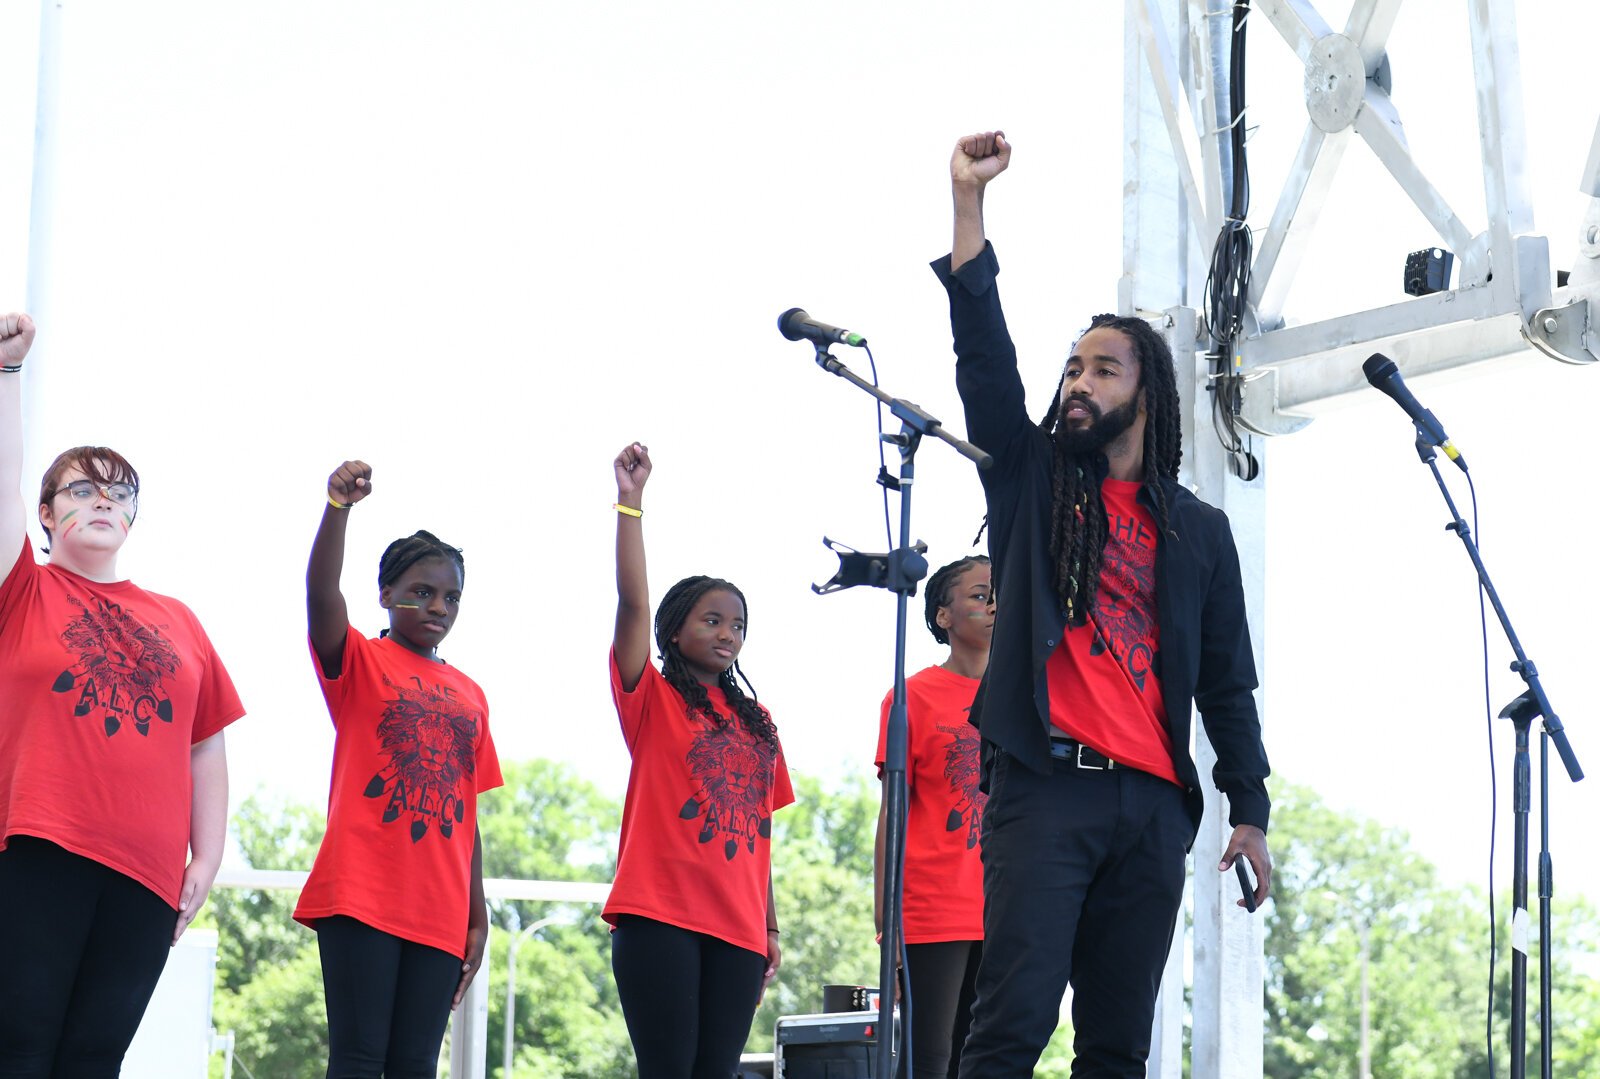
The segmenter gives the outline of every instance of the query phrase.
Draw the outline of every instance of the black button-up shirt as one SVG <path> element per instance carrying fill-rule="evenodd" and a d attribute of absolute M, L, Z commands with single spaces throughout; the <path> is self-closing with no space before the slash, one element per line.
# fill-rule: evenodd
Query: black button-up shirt
<path fill-rule="evenodd" d="M 1032 770 L 1050 772 L 1050 705 L 1045 664 L 1064 632 L 1065 619 L 1055 587 L 1054 562 L 1050 548 L 1052 447 L 1050 436 L 1027 416 L 1015 349 L 1006 326 L 995 279 L 999 269 L 991 245 L 952 275 L 949 255 L 931 264 L 949 294 L 958 390 L 964 404 L 968 438 L 994 456 L 993 468 L 980 473 L 987 500 L 989 545 L 997 600 L 991 659 L 970 714 L 988 748 L 1004 751 Z M 1229 822 L 1267 828 L 1270 805 L 1264 782 L 1269 771 L 1253 697 L 1256 681 L 1237 552 L 1226 516 L 1175 482 L 1165 480 L 1169 531 L 1158 538 L 1155 573 L 1159 634 L 1157 661 L 1177 775 L 1185 786 L 1187 807 L 1197 829 L 1204 804 L 1190 747 L 1192 709 L 1197 707 L 1218 758 L 1212 779 L 1229 800 Z M 1094 701 L 1071 701 L 1069 708 L 1093 708 Z"/>

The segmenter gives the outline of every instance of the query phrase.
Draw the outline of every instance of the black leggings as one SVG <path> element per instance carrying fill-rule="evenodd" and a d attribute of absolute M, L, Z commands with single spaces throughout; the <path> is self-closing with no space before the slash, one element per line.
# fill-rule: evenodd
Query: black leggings
<path fill-rule="evenodd" d="M 716 938 L 639 916 L 620 915 L 613 936 L 613 971 L 641 1079 L 733 1079 L 748 1035 L 766 967 L 766 957 Z"/>
<path fill-rule="evenodd" d="M 12 835 L 0 855 L 0 1077 L 7 1079 L 115 1079 L 164 967 L 176 921 L 176 911 L 144 885 L 97 862 L 35 837 Z"/>
<path fill-rule="evenodd" d="M 960 1051 L 968 1033 L 977 972 L 982 950 L 982 941 L 965 941 L 907 944 L 905 976 L 911 990 L 913 1035 L 912 1055 L 913 1079 L 955 1079 L 959 1070 Z"/>
<path fill-rule="evenodd" d="M 436 948 L 408 941 L 342 915 L 320 919 L 316 925 L 325 988 L 329 1052 L 328 1079 L 435 1079 L 443 1036 L 450 1015 L 451 1003 L 462 972 L 462 958 Z"/>

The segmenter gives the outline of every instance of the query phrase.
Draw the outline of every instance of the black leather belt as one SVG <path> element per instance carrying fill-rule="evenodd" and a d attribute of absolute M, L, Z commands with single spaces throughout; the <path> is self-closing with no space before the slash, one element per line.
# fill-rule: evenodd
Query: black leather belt
<path fill-rule="evenodd" d="M 1093 748 L 1071 739 L 1062 737 L 1051 737 L 1050 742 L 1051 755 L 1054 759 L 1067 762 L 1080 769 L 1093 770 L 1111 770 L 1118 767 L 1117 763 Z"/>

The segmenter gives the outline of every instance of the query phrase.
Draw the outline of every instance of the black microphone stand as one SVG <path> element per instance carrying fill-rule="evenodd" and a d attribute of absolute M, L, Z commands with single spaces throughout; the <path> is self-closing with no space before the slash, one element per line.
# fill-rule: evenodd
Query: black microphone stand
<path fill-rule="evenodd" d="M 1541 845 L 1539 863 L 1539 925 L 1541 1078 L 1551 1079 L 1553 1039 L 1551 967 L 1551 931 L 1552 863 L 1549 851 L 1549 745 L 1552 741 L 1573 783 L 1585 776 L 1568 742 L 1565 732 L 1542 687 L 1536 667 L 1525 653 L 1493 585 L 1466 523 L 1461 517 L 1438 468 L 1435 449 L 1427 434 L 1417 425 L 1416 448 L 1420 459 L 1429 466 L 1453 520 L 1444 527 L 1458 535 L 1476 570 L 1480 587 L 1492 606 L 1515 656 L 1510 668 L 1524 679 L 1527 689 L 1498 714 L 1513 721 L 1515 732 L 1514 781 L 1513 923 L 1509 1075 L 1513 1079 L 1524 1079 L 1526 1072 L 1526 994 L 1527 960 L 1524 921 L 1519 935 L 1518 919 L 1526 917 L 1530 799 L 1529 729 L 1534 718 L 1542 716 L 1540 796 L 1541 806 Z"/>
<path fill-rule="evenodd" d="M 899 1030 L 893 1025 L 897 962 L 901 954 L 902 899 L 907 798 L 906 769 L 908 731 L 905 678 L 908 602 L 927 571 L 926 544 L 911 542 L 911 500 L 915 455 L 924 434 L 941 439 L 984 470 L 992 465 L 992 456 L 946 431 L 939 420 L 912 403 L 893 397 L 856 375 L 829 353 L 827 344 L 816 343 L 816 363 L 883 402 L 902 424 L 899 434 L 879 436 L 899 449 L 901 462 L 898 481 L 882 473 L 879 482 L 900 492 L 900 540 L 897 549 L 882 555 L 855 551 L 824 537 L 824 543 L 840 557 L 840 571 L 824 585 L 811 587 L 820 595 L 859 585 L 887 588 L 897 594 L 893 695 L 889 717 L 883 774 L 886 815 L 881 908 L 881 932 L 876 1076 L 883 1079 L 895 1077 L 896 1033 L 901 1044 L 908 1074 L 913 1002 L 908 988 L 903 995 Z"/>

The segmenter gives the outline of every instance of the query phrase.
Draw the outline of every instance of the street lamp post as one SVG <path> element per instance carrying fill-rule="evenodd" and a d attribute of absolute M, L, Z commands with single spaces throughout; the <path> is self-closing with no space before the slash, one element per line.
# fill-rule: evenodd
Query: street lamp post
<path fill-rule="evenodd" d="M 522 939 L 541 929 L 553 924 L 573 924 L 573 919 L 569 913 L 544 917 L 522 928 L 511 936 L 508 946 L 504 1049 L 502 1079 L 511 1079 L 514 1053 L 515 987 L 517 970 L 516 963 L 517 950 Z"/>

